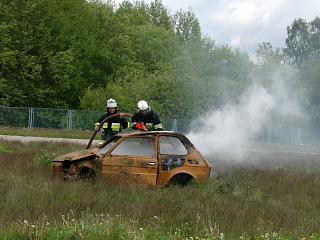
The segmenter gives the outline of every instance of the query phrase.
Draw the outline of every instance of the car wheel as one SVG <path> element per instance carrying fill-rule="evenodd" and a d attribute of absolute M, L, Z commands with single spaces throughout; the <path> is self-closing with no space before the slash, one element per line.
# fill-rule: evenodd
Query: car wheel
<path fill-rule="evenodd" d="M 184 174 L 178 174 L 173 177 L 172 178 L 170 181 L 169 185 L 180 186 L 184 186 L 188 184 L 193 178 L 191 175 L 183 173 Z"/>
<path fill-rule="evenodd" d="M 96 178 L 96 174 L 95 170 L 85 167 L 83 167 L 80 171 L 78 175 L 78 178 L 82 180 L 94 180 Z"/>

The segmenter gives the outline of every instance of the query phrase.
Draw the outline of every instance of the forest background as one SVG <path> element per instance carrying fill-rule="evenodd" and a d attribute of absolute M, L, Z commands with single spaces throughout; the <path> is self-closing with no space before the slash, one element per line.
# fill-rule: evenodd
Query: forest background
<path fill-rule="evenodd" d="M 113 2 L 77 0 L 1 0 L 0 8 L 0 106 L 62 108 L 104 111 L 106 99 L 113 97 L 117 100 L 122 112 L 134 112 L 137 101 L 144 99 L 150 103 L 151 107 L 167 118 L 191 119 L 229 104 L 237 104 L 247 88 L 257 82 L 271 92 L 275 74 L 287 79 L 289 94 L 295 97 L 304 110 L 312 127 L 320 128 L 320 17 L 308 22 L 303 19 L 295 19 L 287 29 L 286 47 L 273 49 L 271 42 L 263 42 L 258 45 L 254 62 L 245 52 L 219 43 L 202 33 L 198 20 L 191 9 L 170 13 L 160 0 L 154 0 L 149 5 L 140 0 L 134 3 L 126 1 L 117 6 Z"/>

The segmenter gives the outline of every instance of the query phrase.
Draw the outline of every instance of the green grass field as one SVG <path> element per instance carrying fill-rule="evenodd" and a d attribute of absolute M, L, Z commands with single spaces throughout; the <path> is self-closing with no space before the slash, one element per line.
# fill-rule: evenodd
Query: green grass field
<path fill-rule="evenodd" d="M 132 185 L 126 186 L 108 183 L 99 178 L 94 182 L 70 182 L 51 178 L 50 162 L 56 155 L 84 148 L 78 145 L 6 142 L 1 141 L 0 149 L 0 239 L 320 239 L 320 172 L 282 166 L 281 168 L 260 168 L 256 166 L 247 167 L 229 164 L 222 168 L 223 159 L 214 162 L 220 175 L 220 179 L 210 179 L 207 184 L 192 184 L 184 188 L 177 187 L 148 189 Z"/>

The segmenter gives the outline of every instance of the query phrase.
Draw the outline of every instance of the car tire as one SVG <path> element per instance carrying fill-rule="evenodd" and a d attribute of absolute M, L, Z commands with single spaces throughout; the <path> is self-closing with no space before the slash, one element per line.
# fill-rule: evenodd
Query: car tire
<path fill-rule="evenodd" d="M 170 181 L 169 185 L 174 186 L 185 186 L 193 180 L 193 177 L 190 175 L 185 173 L 181 173 L 179 174 L 178 174 L 172 177 Z"/>

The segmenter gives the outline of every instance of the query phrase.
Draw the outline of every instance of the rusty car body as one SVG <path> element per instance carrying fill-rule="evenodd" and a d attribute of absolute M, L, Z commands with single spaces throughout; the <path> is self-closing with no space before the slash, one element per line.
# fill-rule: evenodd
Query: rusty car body
<path fill-rule="evenodd" d="M 52 170 L 56 175 L 60 175 L 64 178 L 91 178 L 99 174 L 103 177 L 109 180 L 119 182 L 133 182 L 149 187 L 173 185 L 185 185 L 192 180 L 196 182 L 205 182 L 210 175 L 211 165 L 200 153 L 188 139 L 183 134 L 167 131 L 152 131 L 150 132 L 141 132 L 121 133 L 114 136 L 114 137 L 97 148 L 89 149 L 75 152 L 63 155 L 53 160 L 52 165 Z"/>

